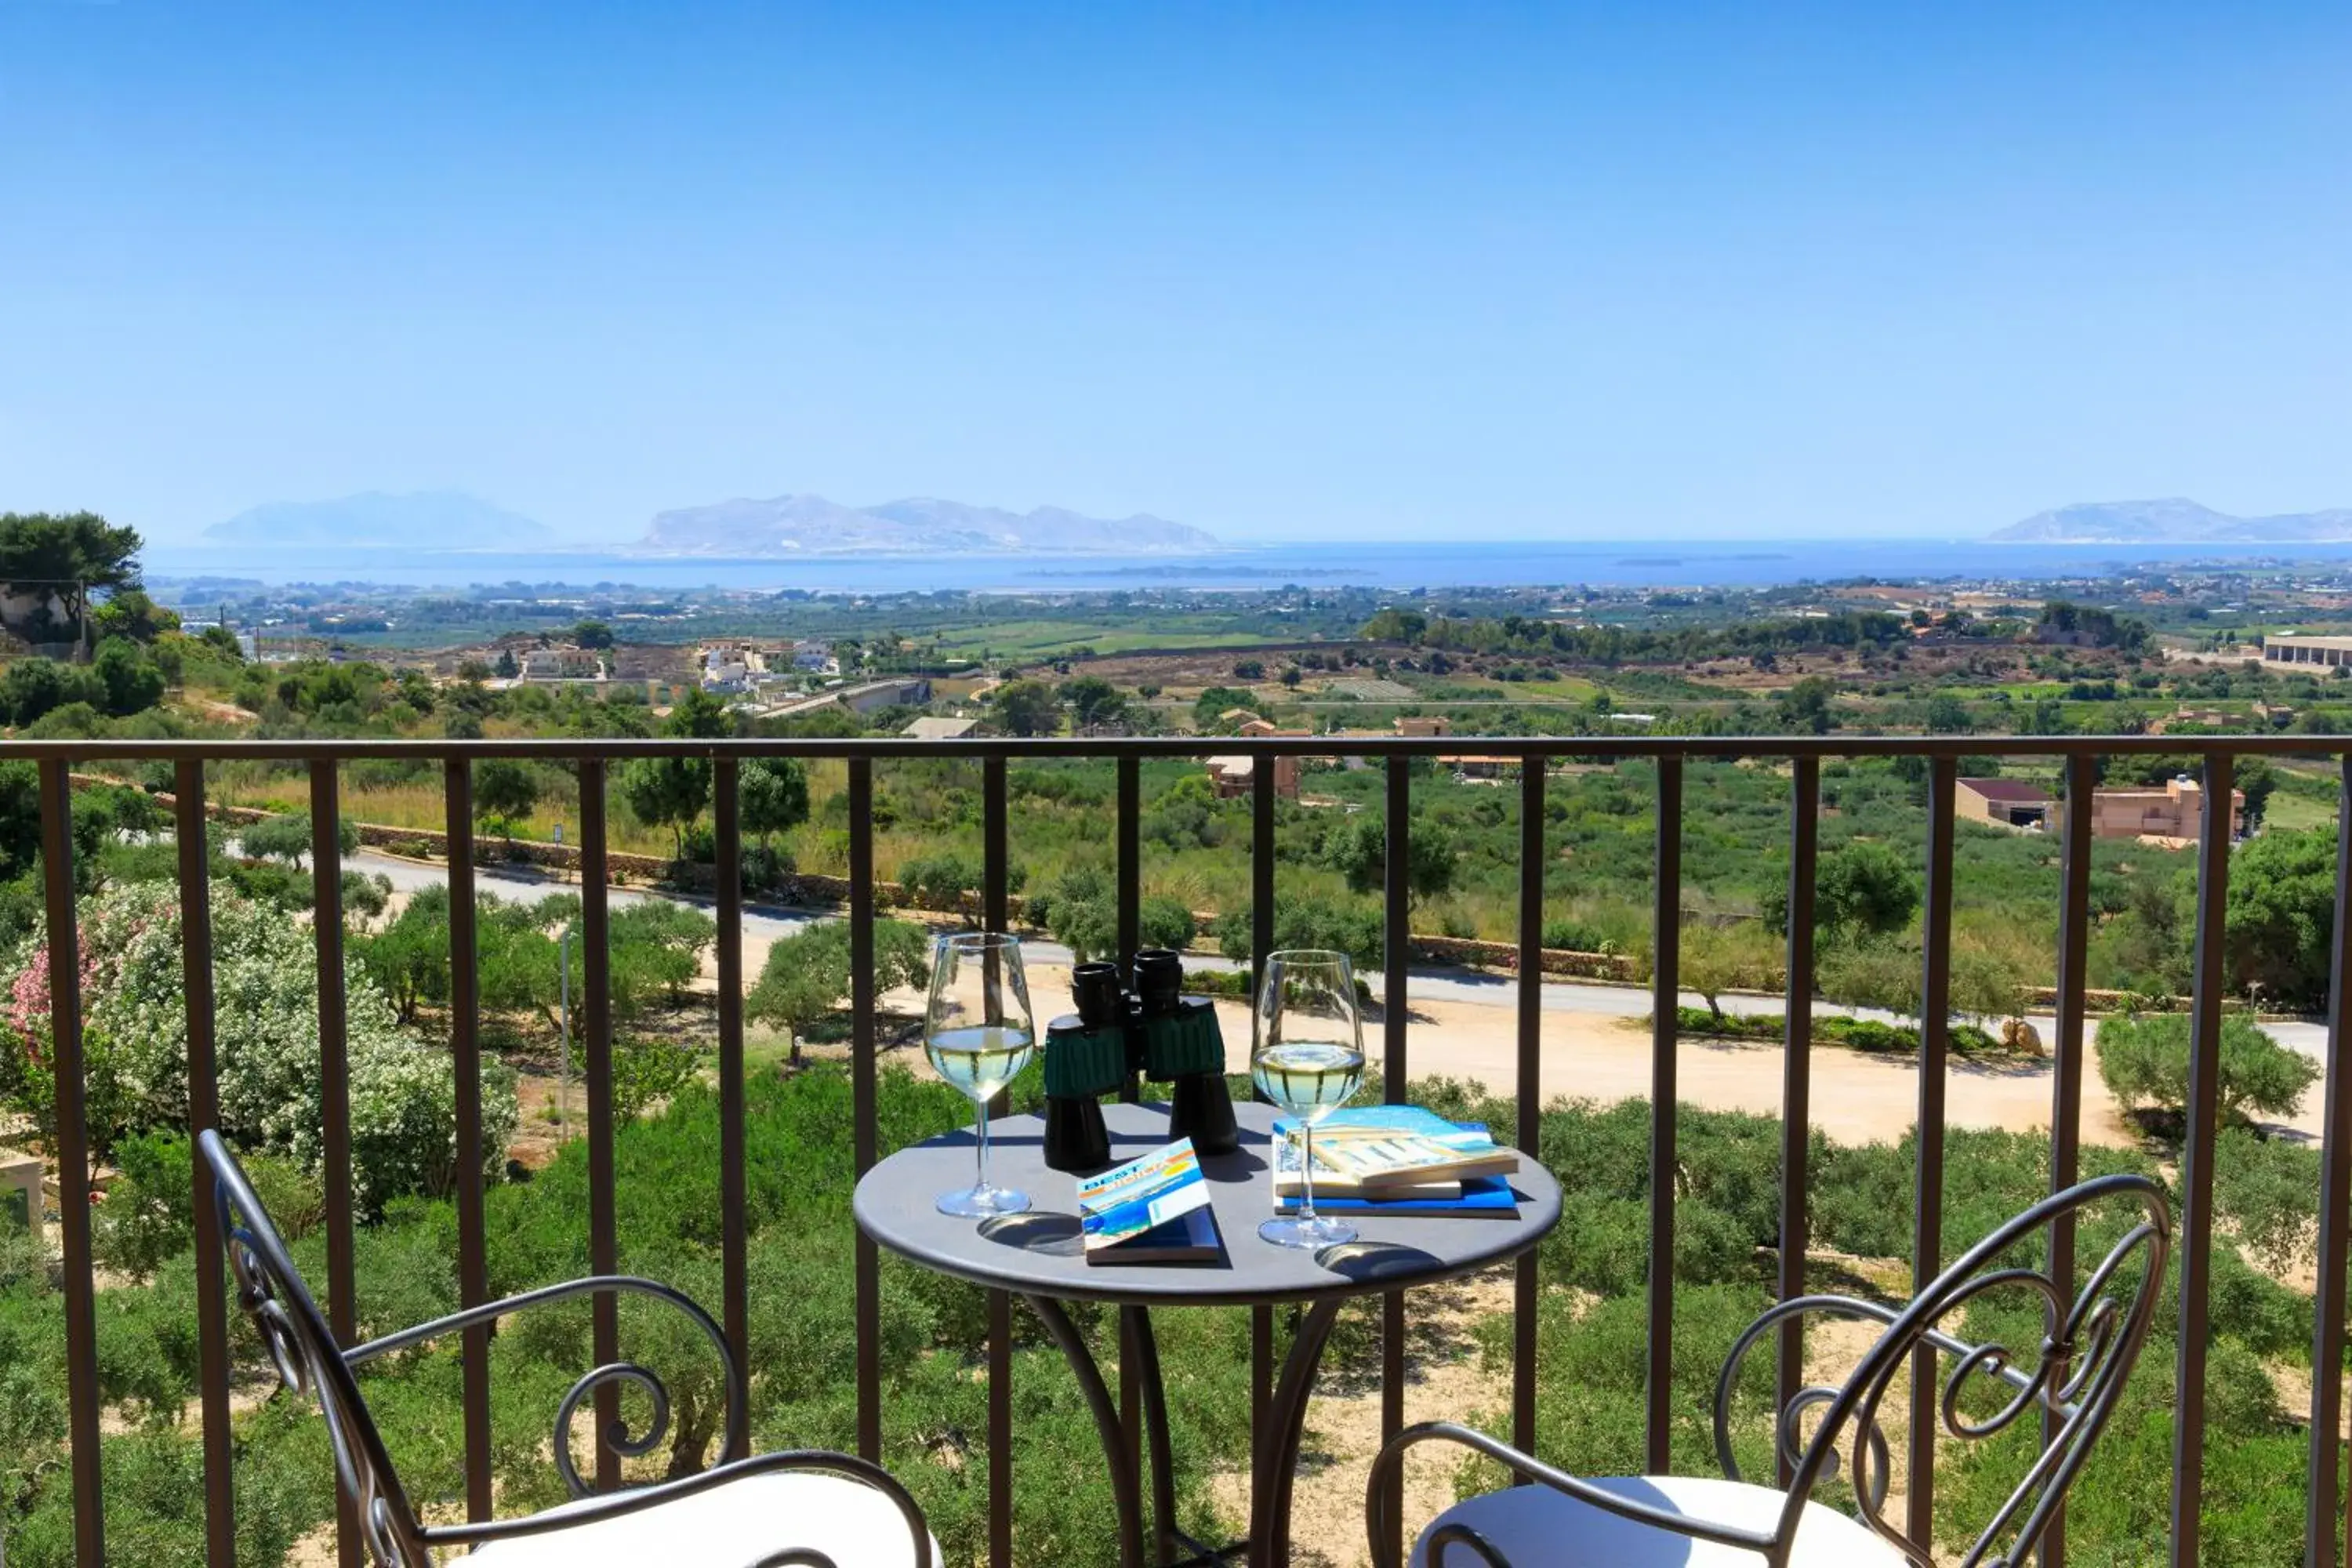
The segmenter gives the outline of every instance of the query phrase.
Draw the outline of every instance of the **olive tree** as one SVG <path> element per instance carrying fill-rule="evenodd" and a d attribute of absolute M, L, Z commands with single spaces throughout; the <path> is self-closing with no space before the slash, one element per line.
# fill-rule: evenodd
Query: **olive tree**
<path fill-rule="evenodd" d="M 2186 1013 L 2111 1017 L 2101 1023 L 2096 1037 L 2101 1078 L 2110 1091 L 2127 1107 L 2146 1103 L 2168 1116 L 2179 1116 L 2187 1109 L 2192 1020 Z M 2220 1036 L 2219 1104 L 2225 1121 L 2251 1121 L 2250 1112 L 2282 1118 L 2294 1115 L 2320 1070 L 2317 1061 L 2284 1045 L 2247 1016 L 2233 1014 L 2223 1016 Z"/>
<path fill-rule="evenodd" d="M 847 1003 L 852 982 L 849 925 L 838 921 L 814 923 L 774 943 L 746 1004 L 746 1016 L 790 1033 L 792 1060 L 799 1062 L 802 1036 Z M 885 920 L 873 923 L 876 994 L 921 983 L 927 975 L 931 938 L 926 929 L 907 921 Z"/>

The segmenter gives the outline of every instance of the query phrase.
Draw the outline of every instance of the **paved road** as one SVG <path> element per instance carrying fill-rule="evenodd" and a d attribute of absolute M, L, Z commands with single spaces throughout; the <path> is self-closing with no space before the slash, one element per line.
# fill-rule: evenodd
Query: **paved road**
<path fill-rule="evenodd" d="M 1517 982 L 1513 976 L 1416 965 L 1409 973 L 1409 994 L 1418 999 L 1507 1007 L 1517 1005 Z M 1542 1006 L 1547 1010 L 1638 1018 L 1651 1011 L 1647 988 L 1549 979 L 1542 986 Z M 505 867 L 479 867 L 475 875 L 477 889 L 511 899 L 534 899 L 571 889 L 575 884 L 528 869 Z M 384 876 L 401 891 L 446 885 L 446 868 L 361 849 L 346 860 L 352 868 Z M 771 942 L 830 916 L 775 906 L 746 904 L 745 934 Z M 2281 1042 L 2315 1058 L 2325 1058 L 2326 1027 L 2316 1023 L 2290 1022 L 2264 1026 Z M 1779 1013 L 1784 1004 L 1776 996 L 1728 995 L 1719 998 L 1726 1012 L 1743 1016 Z M 610 901 L 617 907 L 654 897 L 709 908 L 709 899 L 617 887 L 610 889 Z M 1040 962 L 1067 965 L 1074 957 L 1066 946 L 1034 938 L 1026 946 Z M 1815 1003 L 1815 1011 L 1901 1022 L 1895 1015 L 1881 1010 Z M 1187 968 L 1231 972 L 1242 965 L 1214 955 L 1187 954 Z M 2032 1015 L 2029 1019 L 2046 1041 L 2054 1036 L 2054 1017 Z M 1703 997 L 1685 992 L 1685 1005 L 1705 1005 Z"/>

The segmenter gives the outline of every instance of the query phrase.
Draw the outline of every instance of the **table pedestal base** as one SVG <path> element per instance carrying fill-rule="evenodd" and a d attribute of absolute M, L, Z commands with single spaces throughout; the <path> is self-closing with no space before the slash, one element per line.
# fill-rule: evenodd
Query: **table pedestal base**
<path fill-rule="evenodd" d="M 1243 1556 L 1255 1568 L 1287 1568 L 1293 1482 L 1307 1404 L 1321 1354 L 1341 1303 L 1333 1298 L 1314 1303 L 1303 1316 L 1269 1402 L 1254 1422 L 1250 1533 L 1246 1542 L 1222 1548 L 1209 1547 L 1182 1533 L 1175 1525 L 1175 1490 L 1164 1389 L 1148 1309 L 1130 1306 L 1120 1310 L 1123 1352 L 1134 1355 L 1141 1396 L 1142 1444 L 1150 1473 L 1153 1510 L 1153 1561 L 1161 1568 L 1231 1561 Z M 1091 1352 L 1059 1300 L 1048 1296 L 1024 1295 L 1070 1366 L 1097 1426 L 1119 1516 L 1120 1559 L 1124 1568 L 1146 1568 L 1142 1500 L 1134 1444 Z M 1180 1561 L 1173 1554 L 1180 1546 L 1194 1553 Z"/>

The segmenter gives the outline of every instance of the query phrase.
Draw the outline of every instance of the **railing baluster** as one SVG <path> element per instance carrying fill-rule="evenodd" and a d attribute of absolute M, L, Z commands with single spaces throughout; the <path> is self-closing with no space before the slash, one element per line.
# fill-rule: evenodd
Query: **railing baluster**
<path fill-rule="evenodd" d="M 1140 809 L 1139 760 L 1123 752 L 1116 761 L 1116 812 L 1115 818 L 1117 923 L 1115 945 L 1118 963 L 1130 981 L 1132 956 L 1139 946 Z M 1142 1311 L 1134 1308 L 1119 1309 L 1119 1409 L 1130 1460 L 1142 1475 L 1141 1440 L 1143 1429 L 1140 1372 Z M 1171 1556 L 1175 1520 L 1158 1516 L 1155 1503 L 1153 1559 L 1163 1563 Z M 1122 1081 L 1120 1101 L 1134 1104 L 1141 1100 L 1139 1080 L 1131 1073 Z"/>
<path fill-rule="evenodd" d="M 229 1394 L 229 1369 L 222 1242 L 210 1170 L 198 1152 L 192 1168 L 206 1549 L 208 1568 L 225 1568 L 235 1562 L 236 1547 Z M 201 759 L 182 758 L 175 766 L 175 828 L 182 930 L 183 994 L 186 1019 L 189 1134 L 218 1129 L 217 1064 L 204 769 Z"/>
<path fill-rule="evenodd" d="M 589 1157 L 589 1240 L 592 1269 L 599 1274 L 618 1273 L 612 1019 L 610 999 L 609 869 L 605 764 L 599 759 L 588 759 L 580 767 L 580 796 L 582 900 L 581 930 L 584 1071 Z M 621 1483 L 621 1457 L 601 1440 L 620 1420 L 618 1386 L 608 1382 L 594 1392 L 596 1488 L 609 1492 Z M 593 1352 L 598 1365 L 611 1364 L 620 1359 L 616 1298 L 599 1293 L 592 1304 Z"/>
<path fill-rule="evenodd" d="M 2213 1163 L 2217 1133 L 2222 994 L 2225 983 L 2226 896 L 2232 814 L 2233 760 L 2229 752 L 2212 752 L 2204 758 L 2186 1124 L 2181 1174 L 2179 1324 L 2177 1348 L 2170 1560 L 2174 1568 L 2193 1568 L 2199 1558 L 2213 1213 Z"/>
<path fill-rule="evenodd" d="M 878 1160 L 874 958 L 873 775 L 871 760 L 860 755 L 848 760 L 850 923 L 854 1160 L 860 1179 Z M 859 1457 L 876 1463 L 881 1458 L 878 1250 L 861 1228 L 856 1238 L 856 1426 Z"/>
<path fill-rule="evenodd" d="M 1398 753 L 1386 760 L 1383 943 L 1383 1100 L 1401 1105 L 1407 1100 L 1408 963 L 1410 955 L 1411 758 Z M 1383 1294 L 1381 1342 L 1381 1433 L 1383 1445 L 1403 1428 L 1406 1317 L 1404 1292 L 1396 1289 Z M 1393 1552 L 1402 1533 L 1402 1498 L 1397 1489 L 1389 1489 L 1381 1528 Z"/>
<path fill-rule="evenodd" d="M 1541 1096 L 1542 931 L 1545 884 L 1545 758 L 1529 754 L 1522 758 L 1515 1141 L 1530 1159 L 1539 1158 Z M 1535 1453 L 1539 1269 L 1536 1252 L 1523 1253 L 1515 1266 L 1512 1443 L 1524 1453 Z"/>
<path fill-rule="evenodd" d="M 1255 1047 L 1256 993 L 1263 984 L 1267 958 L 1273 951 L 1276 927 L 1276 796 L 1273 756 L 1261 753 L 1252 773 L 1252 973 L 1251 1003 L 1253 1055 Z M 1274 1319 L 1272 1307 L 1261 1306 L 1251 1308 L 1253 1428 L 1252 1475 L 1266 1437 L 1261 1418 L 1271 1402 L 1275 1383 Z"/>
<path fill-rule="evenodd" d="M 340 828 L 339 765 L 333 758 L 320 758 L 310 763 L 310 792 L 312 826 L 313 926 L 318 965 L 323 1154 L 322 1184 L 327 1229 L 330 1325 L 341 1344 L 356 1343 L 355 1251 L 350 1111 Z M 342 1568 L 360 1568 L 364 1542 L 357 1510 L 338 1489 L 338 1560 Z"/>
<path fill-rule="evenodd" d="M 489 1300 L 486 1260 L 477 922 L 474 868 L 471 769 L 465 755 L 448 757 L 445 768 L 445 820 L 449 895 L 450 1014 L 456 1119 L 454 1188 L 458 1230 L 458 1283 L 461 1306 L 476 1306 Z M 468 1521 L 488 1521 L 494 1511 L 487 1326 L 464 1331 L 462 1343 L 465 1463 Z"/>
<path fill-rule="evenodd" d="M 1949 958 L 1952 922 L 1957 759 L 1940 754 L 1931 762 L 1924 910 L 1914 1235 L 1914 1292 L 1923 1289 L 1940 1271 L 1948 1031 Z M 1932 1535 L 1934 1455 L 1937 1428 L 1936 1352 L 1924 1344 L 1913 1354 L 1906 1531 L 1915 1541 L 1927 1544 Z"/>
<path fill-rule="evenodd" d="M 1671 1444 L 1675 1168 L 1677 1163 L 1679 955 L 1683 761 L 1679 755 L 1658 756 L 1654 901 L 1652 1120 L 1649 1163 L 1649 1264 L 1644 1421 L 1646 1468 L 1654 1474 L 1670 1469 Z"/>
<path fill-rule="evenodd" d="M 740 812 L 740 768 L 736 757 L 725 756 L 714 760 L 713 786 L 715 884 L 717 923 L 717 1008 L 723 1318 L 727 1338 L 740 1365 L 749 1368 L 748 1239 L 743 1017 L 741 850 Z M 748 1452 L 748 1433 L 723 1458 L 737 1458 Z"/>
<path fill-rule="evenodd" d="M 2084 1057 L 2087 937 L 2096 917 L 2090 901 L 2091 842 L 2098 760 L 2086 752 L 2067 758 L 2065 802 L 2062 817 L 2062 897 L 2053 1042 L 2051 1191 L 2057 1194 L 2078 1181 Z M 2050 1276 L 2068 1300 L 2074 1291 L 2075 1215 L 2069 1210 L 2053 1221 L 2046 1257 Z M 2064 1558 L 2064 1515 L 2055 1514 L 2039 1546 L 2042 1568 L 2061 1568 Z M 2063 1425 L 2054 1412 L 2044 1411 L 2042 1421 L 2044 1444 L 2054 1441 Z"/>
<path fill-rule="evenodd" d="M 1139 918 L 1140 887 L 1140 789 L 1139 759 L 1131 754 L 1121 754 L 1116 763 L 1117 790 L 1115 827 L 1117 905 L 1116 945 L 1118 961 L 1125 971 L 1140 943 Z M 1122 1100 L 1131 1103 L 1139 1099 L 1139 1086 L 1130 1079 L 1122 1093 Z"/>
<path fill-rule="evenodd" d="M 989 1433 L 990 1557 L 992 1568 L 1009 1568 L 1013 1561 L 1012 1345 L 1011 1297 L 1006 1291 L 988 1292 L 988 1427 Z M 1000 932 L 1009 930 L 1009 868 L 1006 759 L 1002 752 L 990 754 L 983 763 L 983 929 Z M 1002 1112 L 1009 1104 L 1009 1091 L 1001 1091 L 992 1105 L 992 1113 Z"/>
<path fill-rule="evenodd" d="M 1777 1289 L 1781 1300 L 1806 1294 L 1810 1235 L 1809 1183 L 1811 1058 L 1812 1014 L 1815 903 L 1820 790 L 1818 758 L 1801 757 L 1793 761 L 1790 795 L 1790 863 L 1788 877 L 1780 1209 Z M 1775 1409 L 1786 1409 L 1805 1384 L 1803 1323 L 1793 1318 L 1780 1326 L 1777 1349 Z M 1784 1487 L 1794 1470 L 1785 1446 L 1776 1445 L 1778 1473 Z"/>
<path fill-rule="evenodd" d="M 68 1403 L 68 1427 L 78 1568 L 104 1568 L 98 1365 L 79 970 L 68 762 L 61 757 L 42 760 L 39 770 L 51 1030 L 51 1065 L 56 1076 L 55 1112 Z"/>
<path fill-rule="evenodd" d="M 2347 1310 L 2347 1210 L 2352 1210 L 2352 1054 L 2347 1026 L 2352 981 L 2352 752 L 2339 757 L 2338 847 L 2336 862 L 2316 1257 L 2310 1447 L 2308 1456 L 2305 1568 L 2336 1568 L 2339 1562 L 2341 1427 Z"/>

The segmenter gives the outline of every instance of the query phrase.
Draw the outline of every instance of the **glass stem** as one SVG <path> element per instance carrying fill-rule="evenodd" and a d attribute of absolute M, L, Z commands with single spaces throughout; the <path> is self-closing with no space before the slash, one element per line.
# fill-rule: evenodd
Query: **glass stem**
<path fill-rule="evenodd" d="M 989 1121 L 989 1102 L 985 1098 L 978 1101 L 977 1153 L 977 1180 L 975 1191 L 984 1193 L 988 1190 Z"/>
<path fill-rule="evenodd" d="M 1311 1226 L 1318 1221 L 1314 1205 L 1314 1184 L 1311 1121 L 1302 1121 L 1302 1195 L 1300 1224 Z"/>

